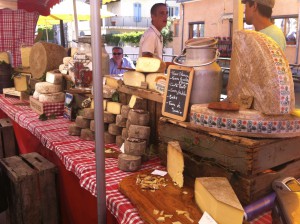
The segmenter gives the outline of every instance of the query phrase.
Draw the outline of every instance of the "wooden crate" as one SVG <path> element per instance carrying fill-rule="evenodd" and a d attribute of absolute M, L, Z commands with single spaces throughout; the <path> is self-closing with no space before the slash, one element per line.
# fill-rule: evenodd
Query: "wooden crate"
<path fill-rule="evenodd" d="M 43 223 L 47 224 L 58 223 L 58 207 L 56 194 L 55 175 L 57 171 L 56 167 L 39 154 L 34 152 L 34 153 L 25 154 L 18 156 L 14 156 L 6 158 L 0 160 L 1 165 L 8 178 L 8 188 L 9 190 L 8 197 L 9 215 L 10 223 L 25 224 L 38 224 Z"/>
<path fill-rule="evenodd" d="M 158 126 L 160 143 L 159 146 L 159 154 L 164 164 L 166 164 L 166 157 L 167 143 L 170 141 L 179 141 L 185 156 L 185 175 L 194 178 L 204 176 L 220 176 L 227 177 L 241 202 L 245 205 L 250 203 L 264 196 L 272 191 L 271 185 L 273 180 L 283 176 L 290 176 L 299 177 L 300 155 L 298 148 L 300 141 L 300 137 L 284 139 L 254 139 L 235 136 L 221 135 L 197 130 L 193 130 L 187 122 L 178 122 L 165 118 L 161 118 Z"/>
<path fill-rule="evenodd" d="M 10 119 L 8 118 L 3 118 L 1 119 L 0 120 L 0 158 L 8 157 L 13 156 L 18 154 L 18 151 L 15 136 L 13 126 Z"/>

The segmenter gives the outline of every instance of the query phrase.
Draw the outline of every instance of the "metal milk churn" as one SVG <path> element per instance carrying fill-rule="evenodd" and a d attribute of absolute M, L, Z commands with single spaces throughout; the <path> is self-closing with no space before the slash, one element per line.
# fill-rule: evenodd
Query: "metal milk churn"
<path fill-rule="evenodd" d="M 216 46 L 218 40 L 214 38 L 194 38 L 185 42 L 185 49 L 183 50 L 183 54 L 175 58 L 174 61 L 175 64 L 194 68 L 194 75 L 192 88 L 190 100 L 190 104 L 200 104 L 212 102 L 216 102 L 220 101 L 220 96 L 222 88 L 223 81 L 222 72 L 220 66 L 216 62 L 219 55 L 218 50 Z"/>

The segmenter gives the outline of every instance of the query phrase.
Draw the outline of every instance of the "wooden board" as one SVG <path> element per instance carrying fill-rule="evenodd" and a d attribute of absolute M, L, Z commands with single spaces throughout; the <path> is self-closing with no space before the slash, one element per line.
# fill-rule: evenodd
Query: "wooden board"
<path fill-rule="evenodd" d="M 194 68 L 179 66 L 172 65 L 168 67 L 166 88 L 164 94 L 162 111 L 162 115 L 176 119 L 182 121 L 186 120 L 189 104 L 190 97 L 192 86 L 194 72 Z"/>
<path fill-rule="evenodd" d="M 154 215 L 153 212 L 155 209 L 160 211 L 164 211 L 164 214 L 169 214 L 174 216 L 171 218 L 165 218 L 165 223 L 171 223 L 177 221 L 187 224 L 192 222 L 187 219 L 184 215 L 178 215 L 175 210 L 180 210 L 189 212 L 190 218 L 194 220 L 194 223 L 198 223 L 202 215 L 202 213 L 196 204 L 194 198 L 194 191 L 192 187 L 185 186 L 181 189 L 173 184 L 169 175 L 164 176 L 167 180 L 167 187 L 160 187 L 160 189 L 153 192 L 149 190 L 143 190 L 136 183 L 137 176 L 141 174 L 150 174 L 152 171 L 149 170 L 136 173 L 130 176 L 126 177 L 120 182 L 119 187 L 120 192 L 130 199 L 130 200 L 136 207 L 142 219 L 147 223 L 163 223 L 156 220 L 161 215 Z M 188 194 L 184 194 L 185 191 Z"/>

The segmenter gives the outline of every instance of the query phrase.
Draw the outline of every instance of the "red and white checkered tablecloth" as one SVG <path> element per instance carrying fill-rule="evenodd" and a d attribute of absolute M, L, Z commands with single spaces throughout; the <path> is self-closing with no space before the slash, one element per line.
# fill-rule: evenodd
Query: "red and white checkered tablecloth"
<path fill-rule="evenodd" d="M 75 174 L 78 178 L 81 187 L 89 191 L 92 195 L 96 196 L 96 165 L 95 154 L 93 151 L 95 147 L 94 141 L 85 141 L 76 136 L 68 136 L 68 127 L 71 122 L 61 116 L 53 120 L 41 121 L 38 119 L 39 115 L 32 111 L 28 105 L 20 105 L 20 100 L 13 98 L 6 98 L 2 95 L 0 95 L 0 109 L 8 115 L 12 119 L 18 123 L 22 127 L 27 129 L 41 141 L 41 143 L 49 149 L 55 152 L 67 169 Z M 123 172 L 117 168 L 117 159 L 113 158 L 105 158 L 106 184 L 106 202 L 109 210 L 117 219 L 119 223 L 126 224 L 138 224 L 143 223 L 136 209 L 127 198 L 118 191 L 118 184 L 123 178 L 131 174 L 130 172 Z M 142 169 L 166 169 L 160 165 L 160 159 L 155 159 L 144 163 L 143 162 Z M 271 223 L 271 218 L 270 211 L 250 223 L 256 224 L 267 224 Z M 111 148 L 118 148 L 114 145 L 107 145 Z"/>
<path fill-rule="evenodd" d="M 39 15 L 37 12 L 32 12 L 30 13 L 24 10 L 0 9 L 0 52 L 8 51 L 11 53 L 13 61 L 12 62 L 12 67 L 17 67 L 21 65 L 21 54 L 20 47 L 23 45 L 34 45 L 35 31 L 36 25 Z"/>

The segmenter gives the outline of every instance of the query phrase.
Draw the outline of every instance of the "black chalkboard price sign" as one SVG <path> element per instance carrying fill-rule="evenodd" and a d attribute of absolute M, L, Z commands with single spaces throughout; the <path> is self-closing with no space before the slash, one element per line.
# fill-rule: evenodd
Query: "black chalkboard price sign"
<path fill-rule="evenodd" d="M 194 70 L 193 68 L 181 66 L 174 65 L 170 65 L 168 68 L 167 77 L 167 81 L 163 100 L 162 115 L 173 118 L 180 121 L 185 121 L 187 116 L 188 109 L 193 80 Z"/>

